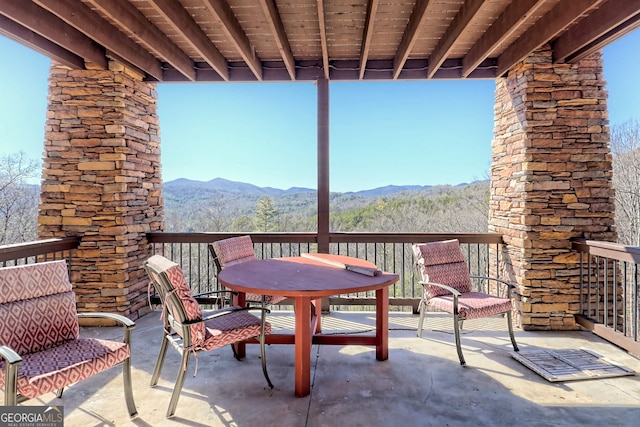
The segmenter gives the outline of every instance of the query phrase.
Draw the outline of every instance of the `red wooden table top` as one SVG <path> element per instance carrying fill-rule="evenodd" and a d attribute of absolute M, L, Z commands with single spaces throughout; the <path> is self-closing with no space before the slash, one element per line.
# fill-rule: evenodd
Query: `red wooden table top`
<path fill-rule="evenodd" d="M 315 298 L 347 293 L 352 293 L 380 289 L 399 281 L 399 275 L 384 272 L 380 272 L 374 276 L 353 272 L 340 267 L 303 257 L 288 257 L 251 261 L 224 268 L 219 274 L 218 279 L 224 286 L 237 291 L 290 297 L 303 296 Z M 375 268 L 374 264 L 364 260 L 345 256 L 324 254 L 312 254 L 334 262 L 365 267 Z"/>

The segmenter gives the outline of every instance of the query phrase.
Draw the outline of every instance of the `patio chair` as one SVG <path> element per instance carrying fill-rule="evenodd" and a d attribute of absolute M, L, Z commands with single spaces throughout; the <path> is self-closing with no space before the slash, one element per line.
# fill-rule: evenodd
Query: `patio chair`
<path fill-rule="evenodd" d="M 260 319 L 249 312 L 249 308 L 230 306 L 215 310 L 202 311 L 200 305 L 192 295 L 179 265 L 160 255 L 154 255 L 147 260 L 144 267 L 162 303 L 162 316 L 164 334 L 151 381 L 151 387 L 157 385 L 169 343 L 181 354 L 182 360 L 166 415 L 168 418 L 174 415 L 180 393 L 183 387 L 191 353 L 213 350 L 231 344 L 235 357 L 240 360 L 235 350 L 234 344 L 254 338 L 259 338 L 263 373 L 270 389 L 274 387 L 267 373 L 265 349 L 265 335 L 271 333 L 271 325 L 265 321 L 265 309 L 259 309 L 262 311 Z"/>
<path fill-rule="evenodd" d="M 123 366 L 124 395 L 130 418 L 138 416 L 133 397 L 130 371 L 131 331 L 136 323 L 120 315 L 105 313 L 76 313 L 76 298 L 69 280 L 67 264 L 65 260 L 59 260 L 25 265 L 0 268 L 0 359 L 0 388 L 4 388 L 4 406 L 13 406 L 55 390 L 57 397 L 61 399 L 64 388 L 119 364 Z M 123 327 L 123 342 L 89 338 L 80 338 L 78 317 L 94 317 L 108 319 L 116 322 Z"/>
<path fill-rule="evenodd" d="M 420 313 L 417 333 L 418 337 L 422 336 L 423 325 L 427 308 L 432 308 L 453 314 L 455 340 L 459 361 L 462 366 L 466 365 L 460 342 L 460 331 L 464 320 L 486 317 L 506 313 L 508 328 L 511 342 L 515 351 L 519 351 L 513 332 L 511 310 L 512 312 L 511 290 L 515 286 L 501 279 L 483 276 L 471 276 L 458 240 L 453 240 L 417 244 L 412 246 L 416 261 L 416 266 L 421 279 L 419 283 L 423 285 L 423 294 L 419 308 Z M 493 296 L 487 293 L 472 291 L 472 278 L 491 281 L 506 289 L 505 297 Z"/>
<path fill-rule="evenodd" d="M 218 273 L 223 269 L 229 266 L 253 260 L 257 260 L 254 250 L 252 240 L 250 236 L 239 236 L 216 241 L 208 245 L 209 250 L 213 258 Z M 264 309 L 269 305 L 276 304 L 288 298 L 282 296 L 262 295 L 247 293 L 245 295 L 247 303 L 260 303 Z"/>

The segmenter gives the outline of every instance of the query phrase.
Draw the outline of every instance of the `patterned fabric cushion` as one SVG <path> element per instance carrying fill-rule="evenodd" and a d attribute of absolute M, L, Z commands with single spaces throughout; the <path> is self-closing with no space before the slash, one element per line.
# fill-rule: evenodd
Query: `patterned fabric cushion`
<path fill-rule="evenodd" d="M 486 317 L 511 311 L 512 307 L 512 303 L 510 299 L 491 296 L 483 293 L 475 292 L 471 292 L 462 295 L 458 300 L 459 318 L 463 320 Z M 428 301 L 429 306 L 442 311 L 453 313 L 453 296 L 449 295 L 432 298 Z"/>
<path fill-rule="evenodd" d="M 221 268 L 223 269 L 230 266 L 253 260 L 257 260 L 252 241 L 250 236 L 240 236 L 212 242 L 212 246 Z M 265 301 L 269 304 L 275 304 L 287 298 L 286 297 L 274 296 L 265 296 Z M 263 295 L 248 293 L 245 296 L 247 301 L 261 302 Z"/>
<path fill-rule="evenodd" d="M 41 351 L 55 346 L 65 341 L 77 339 L 79 335 L 79 329 L 76 312 L 75 297 L 72 291 L 0 305 L 0 344 L 8 346 L 21 355 Z"/>
<path fill-rule="evenodd" d="M 177 264 L 173 263 L 174 265 L 164 271 L 165 272 L 173 288 L 170 292 L 174 292 L 176 296 L 180 299 L 184 308 L 186 315 L 186 321 L 195 321 L 202 320 L 202 312 L 198 303 L 193 297 L 185 279 L 182 269 Z M 205 341 L 206 333 L 205 323 L 197 323 L 189 326 L 191 337 L 191 348 L 196 349 L 201 349 Z M 177 308 L 172 306 L 170 298 L 167 298 L 168 309 L 176 319 L 180 319 L 176 312 Z"/>
<path fill-rule="evenodd" d="M 265 302 L 268 304 L 277 304 L 277 303 L 286 299 L 286 297 L 280 296 L 266 295 L 265 298 Z M 248 293 L 246 293 L 245 296 L 247 301 L 259 302 L 263 301 L 262 300 L 263 295 Z"/>
<path fill-rule="evenodd" d="M 457 239 L 439 242 L 433 242 L 414 245 L 413 250 L 417 260 L 420 273 L 424 281 L 429 281 L 446 285 L 451 287 L 462 293 L 466 293 L 471 291 L 471 279 L 465 259 Z M 434 286 L 425 286 L 426 298 L 449 294 L 448 290 Z"/>
<path fill-rule="evenodd" d="M 432 242 L 416 245 L 420 250 L 425 266 L 462 262 L 466 262 L 457 239 L 452 239 L 452 240 Z"/>
<path fill-rule="evenodd" d="M 66 262 L 62 260 L 11 267 L 0 268 L 0 339 L 0 344 L 8 346 L 21 355 L 36 352 L 53 347 L 62 342 L 79 338 L 79 332 L 75 299 L 69 279 Z"/>
<path fill-rule="evenodd" d="M 24 355 L 23 361 L 18 370 L 18 392 L 28 398 L 33 398 L 80 381 L 115 365 L 127 359 L 131 353 L 129 347 L 126 343 L 93 339 L 77 339 L 62 344 L 58 347 Z M 5 370 L 0 361 L 0 387 L 4 387 L 5 381 Z"/>
<path fill-rule="evenodd" d="M 223 311 L 232 311 L 232 313 L 206 321 L 206 337 L 203 345 L 203 349 L 210 350 L 222 347 L 240 341 L 259 336 L 260 330 L 261 320 L 257 317 L 245 310 L 237 311 L 240 307 L 230 307 L 224 309 L 204 312 L 206 318 L 209 315 Z M 265 334 L 271 334 L 271 324 L 265 321 Z"/>
<path fill-rule="evenodd" d="M 240 236 L 213 242 L 212 245 L 213 247 L 221 267 L 222 268 L 248 261 L 257 260 L 253 247 L 253 244 L 250 236 Z"/>
<path fill-rule="evenodd" d="M 66 261 L 62 260 L 32 264 L 8 267 L 4 267 L 0 269 L 0 304 L 55 294 L 73 290 L 69 279 Z"/>

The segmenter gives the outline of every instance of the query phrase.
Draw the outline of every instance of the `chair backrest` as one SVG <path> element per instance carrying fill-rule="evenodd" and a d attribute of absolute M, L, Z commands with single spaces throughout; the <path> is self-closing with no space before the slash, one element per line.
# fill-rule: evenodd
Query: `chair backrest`
<path fill-rule="evenodd" d="M 21 355 L 40 351 L 54 347 L 65 341 L 77 339 L 79 334 L 75 296 L 69 279 L 66 261 L 60 260 L 0 268 L 0 329 L 0 345 L 7 345 Z"/>
<path fill-rule="evenodd" d="M 192 347 L 197 348 L 205 341 L 206 329 L 204 323 L 198 323 L 192 324 L 187 327 L 181 327 L 186 322 L 202 320 L 202 311 L 196 299 L 191 295 L 191 291 L 186 282 L 183 271 L 178 264 L 160 255 L 154 255 L 147 260 L 144 267 L 163 305 L 163 313 L 167 316 L 166 320 L 173 329 L 184 339 L 185 347 Z"/>
<path fill-rule="evenodd" d="M 471 292 L 471 280 L 470 275 L 466 261 L 458 240 L 454 239 L 452 240 L 442 241 L 417 244 L 412 246 L 416 260 L 418 270 L 422 277 L 422 281 L 429 281 L 446 285 L 451 287 L 462 293 Z M 449 294 L 449 292 L 440 287 L 430 286 L 427 290 L 430 297 Z"/>
<path fill-rule="evenodd" d="M 250 236 L 239 236 L 212 242 L 209 247 L 213 251 L 212 255 L 218 271 L 229 266 L 252 260 L 257 260 L 253 246 L 252 240 Z"/>

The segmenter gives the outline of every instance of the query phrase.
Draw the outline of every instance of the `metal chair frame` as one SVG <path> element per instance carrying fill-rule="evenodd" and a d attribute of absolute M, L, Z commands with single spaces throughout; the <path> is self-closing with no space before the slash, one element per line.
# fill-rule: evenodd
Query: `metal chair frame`
<path fill-rule="evenodd" d="M 31 399 L 20 394 L 18 384 L 20 375 L 19 368 L 24 361 L 22 356 L 9 346 L 0 344 L 0 357 L 5 363 L 4 406 L 14 406 Z M 75 313 L 76 319 L 85 318 L 106 319 L 123 328 L 123 337 L 122 342 L 128 346 L 131 352 L 131 345 L 132 331 L 135 327 L 135 322 L 123 316 L 112 313 L 86 312 L 82 313 Z M 127 358 L 120 362 L 122 366 L 124 393 L 127 409 L 131 420 L 138 415 L 134 400 L 132 388 L 131 363 L 131 354 Z M 8 269 L 15 268 L 27 269 L 34 268 L 47 270 L 52 265 L 63 261 L 54 261 L 26 265 L 17 267 L 5 267 Z M 68 383 L 56 390 L 55 394 L 57 398 L 61 398 L 65 387 L 72 384 Z M 45 280 L 56 277 L 59 271 L 55 271 Z M 53 351 L 61 346 L 48 348 L 47 351 Z M 40 271 L 37 277 L 41 277 L 47 271 Z M 68 276 L 62 280 L 69 281 Z M 35 297 L 44 300 L 45 297 Z M 5 304 L 12 304 L 11 301 Z M 104 368 L 101 372 L 108 369 Z"/>
<path fill-rule="evenodd" d="M 440 283 L 433 282 L 428 280 L 420 280 L 418 283 L 422 285 L 425 289 L 429 286 L 434 286 L 448 291 L 453 296 L 453 310 L 449 313 L 453 315 L 455 341 L 458 357 L 461 365 L 465 366 L 466 362 L 462 351 L 460 333 L 465 319 L 461 318 L 459 312 L 459 299 L 467 295 L 450 286 Z M 506 294 L 506 299 L 512 300 L 511 292 L 516 286 L 502 279 L 488 276 L 469 275 L 470 279 L 494 281 L 498 286 L 504 287 Z M 426 298 L 427 292 L 424 292 L 421 300 L 419 304 L 419 318 L 417 330 L 417 336 L 421 338 L 426 313 L 430 300 L 439 297 Z M 512 323 L 512 315 L 511 310 L 501 313 L 506 314 L 508 330 L 511 343 L 515 352 L 520 351 L 515 339 Z M 419 260 L 416 261 L 415 266 L 419 276 L 424 279 Z"/>
<path fill-rule="evenodd" d="M 233 307 L 210 311 L 203 311 L 202 320 L 192 321 L 188 320 L 187 312 L 180 298 L 172 291 L 173 287 L 167 274 L 162 270 L 158 269 L 151 259 L 144 265 L 153 286 L 161 301 L 164 335 L 154 369 L 150 383 L 151 387 L 155 387 L 158 382 L 164 362 L 167 349 L 169 344 L 181 355 L 181 364 L 174 387 L 166 415 L 167 419 L 174 415 L 185 380 L 191 353 L 204 350 L 192 349 L 193 338 L 189 326 L 200 323 L 206 323 L 211 320 L 225 316 L 232 316 L 240 311 L 255 310 L 261 310 L 260 323 L 260 335 L 258 336 L 263 373 L 268 385 L 272 390 L 273 386 L 268 374 L 266 363 L 265 341 L 266 309 L 254 307 Z M 231 291 L 213 291 L 198 294 L 198 298 L 216 294 L 231 293 Z M 234 345 L 240 341 L 231 344 L 234 356 L 237 360 L 241 360 Z M 169 311 L 169 306 L 174 309 Z M 155 276 L 159 280 L 154 280 Z"/>

